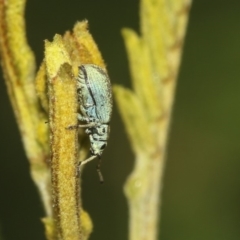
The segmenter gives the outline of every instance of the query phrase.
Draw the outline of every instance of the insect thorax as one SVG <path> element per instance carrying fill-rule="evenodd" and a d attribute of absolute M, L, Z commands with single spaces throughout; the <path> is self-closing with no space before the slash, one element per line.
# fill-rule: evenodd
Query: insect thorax
<path fill-rule="evenodd" d="M 110 126 L 107 124 L 101 124 L 101 125 L 94 127 L 88 128 L 86 131 L 86 132 L 89 136 L 91 148 L 90 150 L 91 150 L 92 155 L 96 155 L 100 156 L 107 145 L 107 141 L 109 137 L 110 130 Z"/>

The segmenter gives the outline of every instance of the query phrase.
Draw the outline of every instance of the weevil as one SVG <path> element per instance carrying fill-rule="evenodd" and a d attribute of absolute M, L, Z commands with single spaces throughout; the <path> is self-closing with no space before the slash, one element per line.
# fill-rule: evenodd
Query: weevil
<path fill-rule="evenodd" d="M 100 182 L 103 182 L 103 178 L 100 170 L 101 158 L 103 151 L 106 147 L 109 136 L 110 130 L 110 125 L 109 127 L 112 111 L 112 95 L 111 84 L 108 76 L 106 71 L 100 67 L 96 65 L 91 64 L 87 64 L 79 66 L 79 72 L 77 80 L 77 93 L 80 111 L 78 114 L 78 120 L 82 123 L 77 127 L 86 128 L 86 134 L 88 134 L 90 142 L 90 150 L 91 156 L 85 160 L 80 163 L 79 167 L 96 158 L 100 159 L 99 160 L 97 166 L 97 171 L 100 178 Z"/>

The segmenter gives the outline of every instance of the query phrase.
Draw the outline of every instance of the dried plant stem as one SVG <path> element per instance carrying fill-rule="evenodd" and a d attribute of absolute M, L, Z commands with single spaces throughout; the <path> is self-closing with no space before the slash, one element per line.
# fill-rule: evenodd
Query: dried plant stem
<path fill-rule="evenodd" d="M 156 240 L 158 233 L 159 206 L 161 202 L 160 194 L 162 185 L 162 178 L 164 167 L 167 138 L 173 103 L 178 70 L 180 62 L 188 16 L 188 12 L 191 0 L 141 0 L 140 14 L 141 30 L 141 36 L 139 36 L 133 31 L 129 29 L 124 29 L 123 34 L 127 50 L 133 85 L 133 91 L 124 88 L 118 85 L 114 88 L 118 105 L 126 127 L 133 150 L 136 156 L 135 166 L 133 171 L 129 177 L 125 186 L 125 191 L 128 201 L 130 214 L 129 231 L 129 240 Z"/>

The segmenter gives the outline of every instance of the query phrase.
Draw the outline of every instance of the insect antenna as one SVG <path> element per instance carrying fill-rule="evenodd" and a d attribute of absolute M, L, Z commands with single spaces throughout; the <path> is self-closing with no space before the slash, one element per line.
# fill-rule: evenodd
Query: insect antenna
<path fill-rule="evenodd" d="M 102 185 L 104 183 L 104 179 L 100 169 L 101 163 L 101 158 L 102 157 L 98 156 L 98 163 L 96 167 L 97 172 L 99 176 L 100 182 Z"/>

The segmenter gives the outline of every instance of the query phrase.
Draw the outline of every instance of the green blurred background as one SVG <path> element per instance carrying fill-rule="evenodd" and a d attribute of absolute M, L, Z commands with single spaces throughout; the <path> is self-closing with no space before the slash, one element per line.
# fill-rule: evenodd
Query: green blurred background
<path fill-rule="evenodd" d="M 240 0 L 195 0 L 192 7 L 181 68 L 179 77 L 170 135 L 161 209 L 160 240 L 236 240 L 240 238 L 240 130 L 240 80 Z M 139 31 L 138 16 L 139 0 L 118 0 L 76 0 L 62 1 L 32 0 L 27 2 L 26 17 L 29 43 L 35 52 L 38 66 L 43 58 L 43 39 L 51 39 L 56 32 L 62 34 L 65 30 L 70 29 L 77 20 L 88 19 L 90 23 L 90 29 L 106 61 L 112 82 L 131 87 L 126 54 L 120 31 L 122 27 L 129 27 Z M 0 85 L 0 136 L 0 225 L 5 240 L 44 240 L 43 227 L 39 219 L 45 215 L 35 187 L 29 176 L 29 166 L 24 153 L 4 83 L 1 78 Z M 127 239 L 128 216 L 126 199 L 123 194 L 122 187 L 133 166 L 133 155 L 128 142 L 120 116 L 115 105 L 113 117 L 111 136 L 108 147 L 103 156 L 102 172 L 105 178 L 104 186 L 100 186 L 94 163 L 89 164 L 85 169 L 83 176 L 83 205 L 90 214 L 94 222 L 94 231 L 90 240 L 123 240 Z"/>

